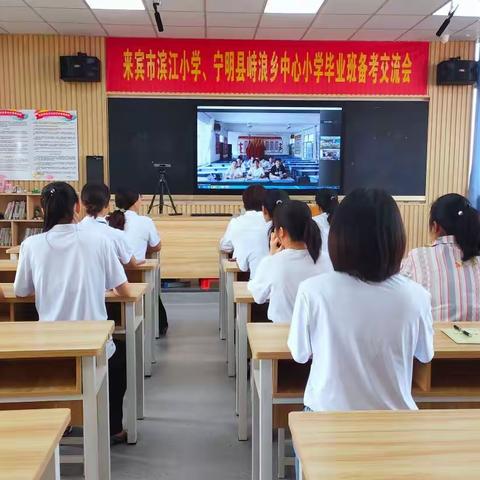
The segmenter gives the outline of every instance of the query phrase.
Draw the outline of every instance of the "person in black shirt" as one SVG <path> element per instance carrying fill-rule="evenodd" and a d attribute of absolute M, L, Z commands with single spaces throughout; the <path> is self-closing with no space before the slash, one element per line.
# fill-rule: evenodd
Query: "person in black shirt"
<path fill-rule="evenodd" d="M 270 175 L 269 176 L 270 180 L 277 180 L 286 178 L 288 175 L 285 167 L 280 159 L 276 159 L 275 162 L 270 171 Z"/>

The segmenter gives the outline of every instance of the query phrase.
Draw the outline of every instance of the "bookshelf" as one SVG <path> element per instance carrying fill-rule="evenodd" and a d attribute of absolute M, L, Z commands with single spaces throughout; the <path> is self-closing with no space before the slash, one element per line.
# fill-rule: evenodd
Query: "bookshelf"
<path fill-rule="evenodd" d="M 0 259 L 8 258 L 6 250 L 12 246 L 20 245 L 24 238 L 26 233 L 31 233 L 35 231 L 34 229 L 41 229 L 43 225 L 43 219 L 34 219 L 34 212 L 37 207 L 40 207 L 40 194 L 26 193 L 0 193 L 0 213 L 4 215 L 10 213 L 9 218 L 4 218 L 0 219 Z M 8 206 L 13 204 L 18 205 L 16 210 Z"/>

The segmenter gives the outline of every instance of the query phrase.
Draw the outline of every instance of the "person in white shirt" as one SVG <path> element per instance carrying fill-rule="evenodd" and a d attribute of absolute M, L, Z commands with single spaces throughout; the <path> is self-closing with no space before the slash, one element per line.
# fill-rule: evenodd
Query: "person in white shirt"
<path fill-rule="evenodd" d="M 313 217 L 313 219 L 319 226 L 322 238 L 322 249 L 328 253 L 328 238 L 333 215 L 339 203 L 338 200 L 338 196 L 336 191 L 332 189 L 320 189 L 315 196 L 315 201 L 319 209 L 320 214 Z"/>
<path fill-rule="evenodd" d="M 243 170 L 241 164 L 238 163 L 236 159 L 231 164 L 226 174 L 225 178 L 228 179 L 236 179 L 243 178 Z"/>
<path fill-rule="evenodd" d="M 244 272 L 250 272 L 249 278 L 253 279 L 256 274 L 257 267 L 263 258 L 269 255 L 270 237 L 270 232 L 272 228 L 272 223 L 273 213 L 277 206 L 288 200 L 289 196 L 284 190 L 267 190 L 262 205 L 262 211 L 265 222 L 248 226 L 237 235 L 234 242 L 235 258 L 240 269 Z"/>
<path fill-rule="evenodd" d="M 260 166 L 260 161 L 256 158 L 254 162 L 251 166 L 247 174 L 247 179 L 258 179 L 265 178 L 265 173 L 264 169 Z"/>
<path fill-rule="evenodd" d="M 92 229 L 108 237 L 113 243 L 115 251 L 121 263 L 127 266 L 133 266 L 137 265 L 136 259 L 133 255 L 133 249 L 129 244 L 124 232 L 109 226 L 106 217 L 109 211 L 110 197 L 110 191 L 107 185 L 103 184 L 88 183 L 82 188 L 81 195 L 81 200 L 87 214 L 80 223 L 84 227 Z"/>
<path fill-rule="evenodd" d="M 290 323 L 292 318 L 293 310 L 299 284 L 308 278 L 332 271 L 332 265 L 327 255 L 321 251 L 321 237 L 318 225 L 313 221 L 310 210 L 304 202 L 292 200 L 283 203 L 275 209 L 273 217 L 274 230 L 271 235 L 270 246 L 270 255 L 263 258 L 258 266 L 254 278 L 249 281 L 248 288 L 252 294 L 257 304 L 262 304 L 269 300 L 268 317 L 273 323 Z"/>
<path fill-rule="evenodd" d="M 401 272 L 413 280 L 424 286 L 431 294 L 432 310 L 434 321 L 480 321 L 480 220 L 479 213 L 466 198 L 458 194 L 451 193 L 438 198 L 431 206 L 429 223 L 430 231 L 433 241 L 432 245 L 413 249 L 403 263 Z"/>
<path fill-rule="evenodd" d="M 264 187 L 260 185 L 252 185 L 243 191 L 242 197 L 245 213 L 237 217 L 231 219 L 220 242 L 220 249 L 225 252 L 232 253 L 235 257 L 234 248 L 234 242 L 240 233 L 246 230 L 254 228 L 261 228 L 265 226 L 265 221 L 261 210 L 266 191 Z"/>
<path fill-rule="evenodd" d="M 114 289 L 120 295 L 129 295 L 128 284 L 124 269 L 117 257 L 113 244 L 106 236 L 75 223 L 81 207 L 75 189 L 63 182 L 55 182 L 44 187 L 41 196 L 41 204 L 44 214 L 44 233 L 27 238 L 21 244 L 18 266 L 14 284 L 14 291 L 17 296 L 23 297 L 35 294 L 35 301 L 40 321 L 56 321 L 107 320 L 107 313 L 105 303 L 105 290 Z M 122 425 L 122 407 L 126 386 L 125 344 L 120 342 L 114 343 L 110 340 L 107 344 L 107 353 L 109 364 L 110 432 L 114 443 L 124 442 L 127 438 Z"/>
<path fill-rule="evenodd" d="M 304 405 L 313 411 L 332 411 L 402 409 L 418 409 L 412 397 L 412 374 L 414 357 L 424 363 L 431 361 L 433 354 L 433 325 L 429 293 L 421 286 L 399 273 L 406 244 L 406 237 L 399 209 L 392 197 L 380 189 L 357 189 L 347 196 L 339 206 L 332 221 L 329 242 L 329 250 L 335 271 L 311 278 L 300 284 L 295 305 L 288 341 L 289 348 L 295 361 L 305 363 L 312 359 L 312 364 L 304 397 Z"/>
<path fill-rule="evenodd" d="M 141 198 L 139 194 L 125 188 L 119 188 L 115 194 L 115 202 L 118 209 L 108 216 L 108 222 L 111 227 L 124 231 L 127 241 L 133 247 L 133 255 L 137 261 L 144 261 L 147 253 L 157 252 L 161 250 L 161 242 L 160 237 L 153 221 L 150 217 L 139 215 L 141 204 Z"/>

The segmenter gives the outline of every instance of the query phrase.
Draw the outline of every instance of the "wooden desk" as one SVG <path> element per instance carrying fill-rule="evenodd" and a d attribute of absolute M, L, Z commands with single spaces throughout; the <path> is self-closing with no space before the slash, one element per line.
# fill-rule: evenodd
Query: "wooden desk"
<path fill-rule="evenodd" d="M 161 261 L 163 278 L 195 279 L 202 278 L 218 278 L 219 274 L 218 263 L 218 248 L 219 242 L 231 217 L 170 217 L 166 216 L 153 218 L 162 239 Z"/>
<path fill-rule="evenodd" d="M 145 358 L 145 363 L 144 367 L 146 376 L 151 376 L 152 363 L 154 363 L 154 358 L 153 354 L 154 350 L 155 324 L 158 328 L 158 307 L 157 303 L 158 293 L 160 288 L 158 284 L 159 278 L 158 272 L 160 268 L 158 259 L 147 259 L 144 263 L 135 267 L 130 267 L 126 268 L 126 272 L 129 282 L 136 283 L 146 283 L 148 287 L 145 292 Z M 0 283 L 14 283 L 18 262 L 15 260 L 0 260 Z"/>
<path fill-rule="evenodd" d="M 337 479 L 376 480 L 411 480 L 424 479 L 447 480 L 455 479 L 472 480 L 480 478 L 480 456 L 477 451 L 480 440 L 480 410 L 423 410 L 417 411 L 375 411 L 331 413 L 289 413 L 289 424 L 296 453 L 300 458 L 304 480 Z"/>
<path fill-rule="evenodd" d="M 0 322 L 0 408 L 10 410 L 26 405 L 30 408 L 41 408 L 53 402 L 71 402 L 80 401 L 82 405 L 83 420 L 84 466 L 86 480 L 110 480 L 110 450 L 108 386 L 108 364 L 105 345 L 114 328 L 113 321 L 89 321 L 73 322 Z M 31 438 L 37 440 L 31 431 Z"/>
<path fill-rule="evenodd" d="M 127 382 L 127 395 L 126 425 L 128 433 L 128 443 L 133 444 L 137 442 L 137 419 L 144 419 L 144 328 L 143 297 L 148 288 L 148 284 L 133 284 L 129 285 L 130 295 L 121 297 L 112 291 L 106 292 L 105 299 L 108 307 L 120 306 L 120 322 L 116 325 L 115 334 L 125 334 L 126 340 Z M 7 305 L 10 309 L 8 321 L 13 322 L 20 322 L 24 319 L 32 319 L 32 312 L 36 312 L 34 296 L 26 297 L 17 297 L 14 293 L 13 284 L 0 284 L 0 307 Z"/>
<path fill-rule="evenodd" d="M 233 292 L 234 302 L 236 306 L 236 346 L 236 401 L 238 417 L 238 437 L 240 441 L 247 440 L 248 434 L 248 354 L 247 323 L 252 322 L 252 305 L 255 303 L 252 295 L 248 289 L 248 282 L 233 282 Z"/>
<path fill-rule="evenodd" d="M 252 417 L 252 478 L 272 479 L 272 407 L 276 405 L 303 405 L 303 394 L 308 374 L 308 368 L 294 363 L 287 345 L 289 325 L 250 323 L 246 327 L 253 360 L 251 371 Z M 427 406 L 436 405 L 440 407 L 466 405 L 480 400 L 480 345 L 457 344 L 439 330 L 452 324 L 438 322 L 435 326 L 435 355 L 431 363 L 426 365 L 415 362 L 412 391 L 416 402 L 421 406 L 424 401 Z M 458 323 L 465 328 L 472 327 L 472 322 Z"/>
<path fill-rule="evenodd" d="M 60 440 L 71 418 L 69 409 L 46 409 L 42 410 L 17 410 L 0 412 L 0 480 L 24 479 L 33 480 L 55 480 L 60 478 L 59 445 Z"/>
<path fill-rule="evenodd" d="M 225 302 L 227 326 L 227 369 L 229 378 L 235 375 L 235 326 L 235 316 L 233 292 L 233 284 L 237 279 L 238 273 L 242 271 L 238 266 L 237 262 L 225 258 L 222 263 L 224 275 L 225 275 L 225 294 L 226 300 Z"/>
<path fill-rule="evenodd" d="M 147 259 L 143 264 L 132 267 L 126 267 L 125 269 L 129 283 L 143 283 L 148 285 L 145 295 L 145 303 L 144 307 L 145 315 L 145 365 L 144 367 L 146 376 L 150 377 L 152 372 L 152 363 L 155 363 L 154 348 L 154 340 L 157 335 L 155 332 L 158 327 L 159 316 L 158 302 L 160 286 L 158 285 L 159 277 L 160 264 L 158 259 Z"/>

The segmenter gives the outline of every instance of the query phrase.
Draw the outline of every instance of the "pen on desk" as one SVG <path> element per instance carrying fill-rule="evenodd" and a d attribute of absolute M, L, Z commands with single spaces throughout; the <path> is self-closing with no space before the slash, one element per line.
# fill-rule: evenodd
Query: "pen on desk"
<path fill-rule="evenodd" d="M 463 329 L 457 325 L 454 325 L 454 329 L 460 332 L 469 337 L 473 336 L 472 335 L 471 333 Z"/>

